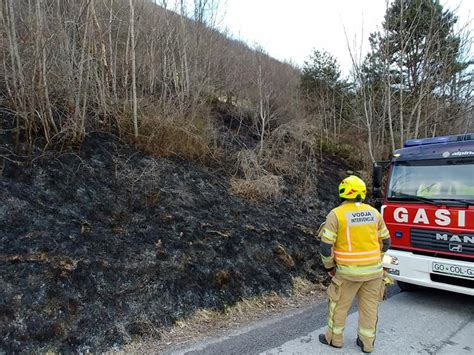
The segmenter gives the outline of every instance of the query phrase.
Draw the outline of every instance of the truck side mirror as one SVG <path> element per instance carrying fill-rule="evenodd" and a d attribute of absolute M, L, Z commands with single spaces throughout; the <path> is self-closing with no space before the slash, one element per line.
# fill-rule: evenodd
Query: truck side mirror
<path fill-rule="evenodd" d="M 382 180 L 383 170 L 382 166 L 377 163 L 374 163 L 373 168 L 373 196 L 377 198 L 381 198 L 382 196 Z"/>

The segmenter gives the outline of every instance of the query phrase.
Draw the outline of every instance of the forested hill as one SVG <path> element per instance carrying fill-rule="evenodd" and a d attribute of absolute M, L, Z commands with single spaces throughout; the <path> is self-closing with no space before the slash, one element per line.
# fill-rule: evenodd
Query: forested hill
<path fill-rule="evenodd" d="M 343 79 L 337 60 L 329 53 L 315 49 L 301 70 L 271 58 L 258 48 L 254 49 L 219 32 L 216 26 L 219 0 L 185 2 L 170 11 L 157 4 L 167 5 L 167 1 L 130 0 L 28 1 L 4 0 L 1 7 L 1 51 L 3 64 L 0 68 L 0 89 L 2 112 L 14 120 L 14 124 L 2 127 L 16 131 L 15 152 L 29 156 L 34 146 L 61 147 L 80 144 L 88 132 L 97 130 L 110 132 L 138 145 L 143 149 L 160 156 L 174 154 L 193 159 L 217 158 L 228 159 L 229 153 L 216 143 L 215 110 L 225 117 L 228 110 L 240 122 L 246 121 L 246 125 L 259 140 L 258 147 L 250 147 L 259 157 L 259 163 L 271 170 L 269 163 L 279 151 L 283 136 L 287 134 L 320 150 L 350 152 L 351 158 L 368 162 L 385 158 L 408 138 L 465 132 L 473 129 L 471 39 L 468 28 L 459 23 L 455 13 L 432 0 L 393 1 L 387 9 L 380 31 L 370 34 L 370 52 L 359 59 L 356 50 L 349 48 L 353 61 L 351 76 Z"/>
<path fill-rule="evenodd" d="M 295 97 L 300 72 L 291 66 L 274 60 L 260 50 L 253 50 L 243 43 L 230 39 L 213 28 L 211 21 L 214 9 L 208 7 L 206 2 L 192 10 L 197 20 L 189 19 L 148 1 L 134 0 L 93 1 L 21 2 L 7 0 L 2 5 L 2 50 L 4 66 L 0 67 L 2 104 L 6 112 L 15 116 L 19 142 L 32 146 L 40 137 L 46 146 L 80 143 L 90 130 L 106 130 L 125 137 L 133 136 L 140 143 L 151 143 L 146 147 L 166 154 L 181 149 L 169 142 L 166 131 L 175 126 L 182 134 L 191 133 L 205 145 L 212 143 L 212 124 L 209 120 L 209 111 L 217 101 L 236 104 L 237 115 L 253 116 L 261 113 L 266 116 L 263 130 L 277 115 L 280 120 L 289 120 L 290 101 Z M 255 122 L 256 135 L 261 131 Z M 189 154 L 200 156 L 205 151 Z"/>

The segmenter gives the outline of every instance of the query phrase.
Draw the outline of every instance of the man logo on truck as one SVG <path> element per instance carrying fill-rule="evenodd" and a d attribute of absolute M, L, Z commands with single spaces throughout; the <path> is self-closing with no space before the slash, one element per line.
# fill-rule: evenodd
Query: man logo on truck
<path fill-rule="evenodd" d="M 470 243 L 474 244 L 474 236 L 466 236 L 468 235 L 461 236 L 454 234 L 452 236 L 448 236 L 447 234 L 436 233 L 436 240 L 440 240 L 452 242 L 461 243 Z"/>
<path fill-rule="evenodd" d="M 455 252 L 462 252 L 462 245 L 460 244 L 449 244 L 449 250 Z"/>

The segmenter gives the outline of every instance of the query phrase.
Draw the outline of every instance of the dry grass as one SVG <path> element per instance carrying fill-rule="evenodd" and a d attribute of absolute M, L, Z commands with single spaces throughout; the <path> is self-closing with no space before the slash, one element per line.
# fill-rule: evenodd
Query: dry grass
<path fill-rule="evenodd" d="M 291 255 L 287 253 L 286 249 L 280 244 L 279 244 L 275 247 L 274 252 L 279 260 L 287 267 L 292 269 L 295 265 L 295 263 Z"/>
<path fill-rule="evenodd" d="M 139 141 L 139 146 L 144 150 L 154 155 L 165 157 L 175 155 L 191 160 L 200 159 L 211 155 L 215 148 L 214 143 L 214 131 L 209 121 L 200 118 L 196 119 L 187 119 L 183 117 L 168 117 L 164 118 L 151 116 L 143 119 L 142 130 L 142 135 Z"/>
<path fill-rule="evenodd" d="M 232 193 L 253 201 L 258 201 L 274 199 L 281 195 L 283 180 L 282 178 L 266 171 L 255 152 L 251 150 L 242 150 L 237 155 L 237 163 L 238 169 L 245 178 L 231 178 L 230 183 L 230 189 Z"/>
<path fill-rule="evenodd" d="M 206 126 L 206 122 L 195 122 L 177 119 L 161 119 L 154 117 L 143 118 L 142 134 L 139 140 L 138 144 L 141 149 L 154 155 L 165 157 L 175 155 L 191 160 L 200 159 L 210 155 L 213 149 L 212 144 L 212 131 L 210 126 Z"/>
<path fill-rule="evenodd" d="M 264 169 L 261 161 L 255 152 L 255 151 L 249 149 L 245 149 L 237 152 L 237 167 L 246 179 L 253 180 L 268 174 L 266 170 Z"/>
<path fill-rule="evenodd" d="M 209 113 L 210 107 L 204 103 L 193 103 L 183 108 L 176 107 L 172 102 L 166 105 L 149 100 L 141 100 L 139 135 L 137 139 L 133 137 L 133 129 L 131 115 L 128 109 L 121 113 L 118 119 L 120 130 L 130 140 L 134 141 L 141 150 L 156 156 L 162 157 L 177 156 L 189 160 L 200 160 L 218 156 L 217 133 Z"/>
<path fill-rule="evenodd" d="M 318 129 L 308 121 L 304 120 L 296 120 L 292 122 L 282 125 L 273 131 L 267 142 L 267 148 L 265 152 L 265 159 L 267 168 L 274 173 L 285 177 L 293 182 L 295 186 L 302 189 L 303 193 L 314 189 L 317 183 L 317 177 L 319 169 L 321 157 L 318 142 Z"/>
<path fill-rule="evenodd" d="M 244 299 L 223 311 L 205 309 L 196 311 L 190 318 L 177 321 L 172 328 L 160 332 L 160 340 L 146 339 L 138 339 L 123 347 L 124 353 L 154 353 L 161 352 L 172 347 L 178 347 L 205 336 L 215 336 L 219 333 L 276 314 L 311 304 L 324 298 L 325 287 L 318 283 L 316 284 L 297 276 L 293 281 L 293 288 L 289 297 L 281 296 L 274 292 L 270 292 L 262 296 Z"/>
<path fill-rule="evenodd" d="M 270 200 L 279 197 L 281 193 L 282 178 L 274 175 L 266 175 L 256 179 L 245 179 L 233 178 L 230 180 L 230 184 L 231 192 L 244 198 L 254 201 Z"/>

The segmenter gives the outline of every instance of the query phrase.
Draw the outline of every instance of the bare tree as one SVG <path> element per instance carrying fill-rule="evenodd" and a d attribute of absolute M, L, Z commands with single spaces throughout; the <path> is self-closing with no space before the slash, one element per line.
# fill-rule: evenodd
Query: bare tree
<path fill-rule="evenodd" d="M 132 74 L 131 72 L 132 80 L 132 94 L 133 116 L 133 120 L 134 132 L 135 138 L 138 138 L 138 112 L 137 99 L 136 76 L 136 59 L 135 36 L 135 19 L 134 2 L 133 0 L 129 0 L 130 8 L 130 34 L 131 42 L 130 40 L 131 49 L 130 54 L 131 52 L 131 60 Z"/>

